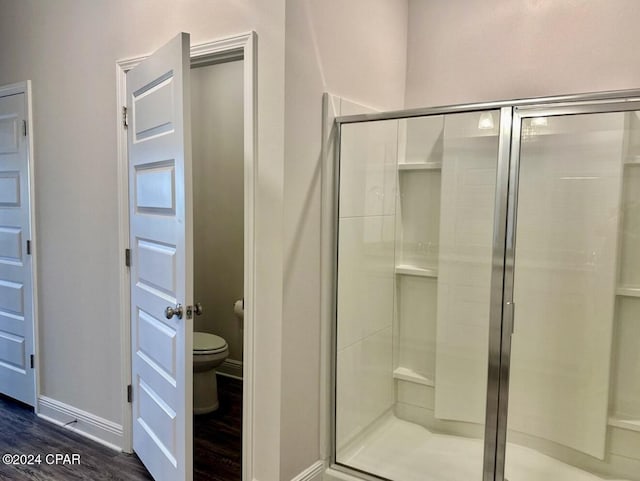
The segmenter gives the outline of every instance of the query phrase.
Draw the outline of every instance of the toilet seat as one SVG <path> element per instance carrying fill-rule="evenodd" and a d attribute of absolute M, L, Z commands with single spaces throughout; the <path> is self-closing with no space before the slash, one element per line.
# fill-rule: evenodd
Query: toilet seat
<path fill-rule="evenodd" d="M 228 346 L 225 340 L 221 337 L 213 334 L 201 332 L 194 332 L 193 345 L 193 355 L 208 355 L 222 352 L 228 349 Z"/>

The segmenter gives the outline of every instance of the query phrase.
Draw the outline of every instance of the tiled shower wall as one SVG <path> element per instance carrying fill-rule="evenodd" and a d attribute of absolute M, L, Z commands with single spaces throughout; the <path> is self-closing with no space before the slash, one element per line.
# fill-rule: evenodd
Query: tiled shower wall
<path fill-rule="evenodd" d="M 394 405 L 394 390 L 392 370 L 392 325 L 394 305 L 395 200 L 397 144 L 397 121 L 343 125 L 340 176 L 337 307 L 338 313 L 337 346 L 337 401 L 336 405 L 337 447 L 341 448 L 360 434 Z"/>

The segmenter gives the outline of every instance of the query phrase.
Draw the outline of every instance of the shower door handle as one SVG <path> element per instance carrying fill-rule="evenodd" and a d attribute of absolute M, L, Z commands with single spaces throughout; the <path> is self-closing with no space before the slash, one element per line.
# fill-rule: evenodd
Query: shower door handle
<path fill-rule="evenodd" d="M 510 327 L 511 334 L 513 335 L 515 330 L 515 325 L 514 327 L 515 319 L 515 305 L 513 301 L 507 301 L 505 304 L 505 321 L 509 323 Z"/>

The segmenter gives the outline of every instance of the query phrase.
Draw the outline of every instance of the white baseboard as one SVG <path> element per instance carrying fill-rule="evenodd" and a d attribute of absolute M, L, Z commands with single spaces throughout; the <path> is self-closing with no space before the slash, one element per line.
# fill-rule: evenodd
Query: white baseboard
<path fill-rule="evenodd" d="M 223 364 L 216 368 L 216 372 L 218 374 L 236 379 L 242 380 L 243 376 L 243 362 L 231 359 L 226 359 Z"/>
<path fill-rule="evenodd" d="M 332 468 L 328 468 L 324 474 L 323 481 L 360 481 L 361 478 L 342 472 Z"/>
<path fill-rule="evenodd" d="M 48 397 L 44 396 L 39 396 L 37 414 L 39 417 L 77 433 L 112 449 L 120 451 L 123 444 L 123 427 L 117 424 L 95 415 Z M 66 424 L 74 420 L 78 421 L 71 424 Z"/>
<path fill-rule="evenodd" d="M 297 475 L 290 481 L 321 481 L 323 477 L 325 470 L 325 464 L 323 461 L 319 460 Z"/>

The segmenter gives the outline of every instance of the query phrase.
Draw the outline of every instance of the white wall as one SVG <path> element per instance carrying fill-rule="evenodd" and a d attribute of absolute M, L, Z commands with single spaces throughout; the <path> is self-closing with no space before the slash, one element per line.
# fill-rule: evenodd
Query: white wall
<path fill-rule="evenodd" d="M 409 24 L 407 64 L 406 107 L 414 107 L 634 88 L 640 86 L 640 64 L 637 60 L 637 46 L 640 36 L 637 26 L 640 15 L 640 3 L 635 0 L 579 0 L 563 1 L 461 0 L 444 2 L 423 0 L 409 0 Z"/>
<path fill-rule="evenodd" d="M 365 1 L 197 0 L 182 2 L 167 0 L 110 1 L 62 0 L 54 2 L 0 0 L 0 84 L 33 79 L 39 270 L 40 287 L 42 393 L 121 424 L 120 401 L 124 393 L 120 377 L 118 265 L 123 256 L 117 249 L 115 61 L 148 53 L 182 30 L 191 32 L 193 44 L 254 29 L 258 34 L 258 104 L 257 249 L 258 269 L 256 310 L 256 418 L 261 419 L 254 440 L 262 449 L 254 455 L 257 479 L 289 479 L 318 458 L 319 446 L 319 401 L 320 169 L 321 93 L 326 90 L 366 105 L 386 109 L 403 107 L 406 57 L 406 105 L 414 106 L 637 87 L 640 65 L 635 58 L 640 7 L 636 0 L 551 2 L 513 2 L 506 0 L 443 2 L 410 0 L 407 31 L 407 3 L 394 0 Z M 410 47 L 405 56 L 407 35 Z"/>
<path fill-rule="evenodd" d="M 197 68 L 191 71 L 194 217 L 194 290 L 195 302 L 201 302 L 204 310 L 202 316 L 195 317 L 195 330 L 209 332 L 223 337 L 229 345 L 229 359 L 239 361 L 243 359 L 243 335 L 242 322 L 234 316 L 233 306 L 235 301 L 243 297 L 244 287 L 243 277 L 244 273 L 244 206 L 243 79 L 243 61 L 235 61 Z"/>
<path fill-rule="evenodd" d="M 254 30 L 258 33 L 258 162 L 256 202 L 257 277 L 256 282 L 256 365 L 255 418 L 260 420 L 252 439 L 261 448 L 254 453 L 255 478 L 263 480 L 279 479 L 280 437 L 280 357 L 282 310 L 282 220 L 284 133 L 284 0 L 249 0 L 241 2 L 225 0 L 195 0 L 183 3 L 170 0 L 107 1 L 62 0 L 54 2 L 0 0 L 0 85 L 31 78 L 33 85 L 36 199 L 39 261 L 41 346 L 40 361 L 43 394 L 121 425 L 123 419 L 121 405 L 125 390 L 121 373 L 118 267 L 124 256 L 118 249 L 116 131 L 117 127 L 115 61 L 151 52 L 181 31 L 191 32 L 192 44 Z"/>
<path fill-rule="evenodd" d="M 321 452 L 319 414 L 324 407 L 320 401 L 320 283 L 321 161 L 322 93 L 326 91 L 359 103 L 383 109 L 400 108 L 404 98 L 407 7 L 405 1 L 389 0 L 324 1 L 288 0 L 286 20 L 286 117 L 284 230 L 285 268 L 282 344 L 283 348 L 282 431 L 281 479 L 289 479 L 318 459 Z"/>
<path fill-rule="evenodd" d="M 396 108 L 403 105 L 407 3 L 390 0 L 347 2 L 285 2 L 281 0 L 214 1 L 196 0 L 186 2 L 141 0 L 101 2 L 63 0 L 53 3 L 0 0 L 1 84 L 29 78 L 33 83 L 37 198 L 40 268 L 42 394 L 119 424 L 123 423 L 119 315 L 118 266 L 123 254 L 118 251 L 117 169 L 116 136 L 117 129 L 115 61 L 152 52 L 181 30 L 192 33 L 192 44 L 252 30 L 258 34 L 258 147 L 256 251 L 257 262 L 255 355 L 257 432 L 253 433 L 255 478 L 263 480 L 290 479 L 319 458 L 320 284 L 320 171 L 321 93 L 327 90 L 378 108 Z M 285 52 L 285 3 L 288 11 L 286 29 L 288 40 Z M 285 107 L 287 117 L 285 158 Z"/>

